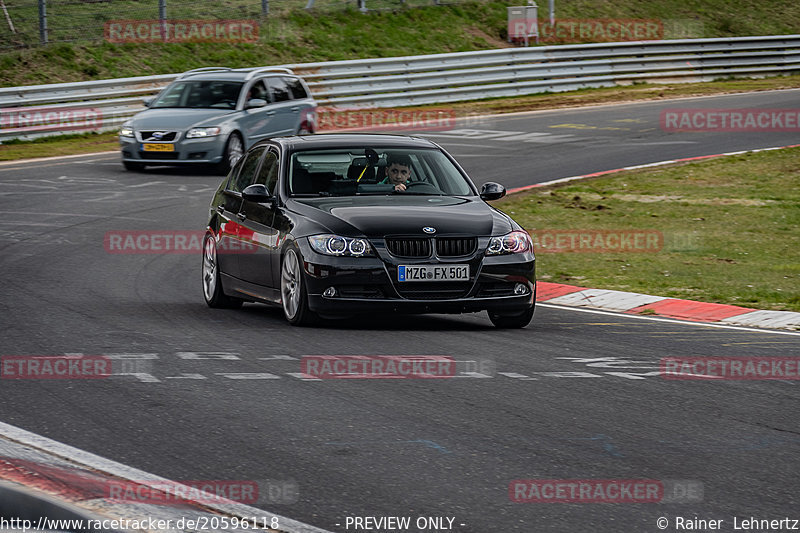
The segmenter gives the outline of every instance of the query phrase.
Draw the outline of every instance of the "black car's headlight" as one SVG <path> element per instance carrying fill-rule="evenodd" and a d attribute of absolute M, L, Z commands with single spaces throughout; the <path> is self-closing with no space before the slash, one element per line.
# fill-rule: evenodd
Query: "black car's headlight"
<path fill-rule="evenodd" d="M 134 132 L 132 127 L 128 124 L 123 124 L 119 132 L 119 136 L 122 137 L 127 137 L 131 138 L 134 137 Z"/>
<path fill-rule="evenodd" d="M 374 255 L 372 248 L 367 240 L 363 238 L 351 238 L 328 234 L 309 236 L 308 239 L 313 250 L 321 254 L 335 256 L 342 256 L 361 257 Z"/>
<path fill-rule="evenodd" d="M 486 253 L 486 255 L 499 255 L 530 252 L 533 249 L 532 240 L 527 232 L 517 230 L 502 236 L 491 237 Z"/>

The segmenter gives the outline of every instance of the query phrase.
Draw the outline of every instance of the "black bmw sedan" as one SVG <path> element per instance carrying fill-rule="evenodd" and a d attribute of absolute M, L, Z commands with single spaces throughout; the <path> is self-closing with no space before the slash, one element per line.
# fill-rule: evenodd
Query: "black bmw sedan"
<path fill-rule="evenodd" d="M 503 197 L 504 187 L 489 181 L 479 191 L 457 162 L 438 145 L 426 139 L 395 135 L 357 134 L 330 134 L 274 138 L 257 143 L 242 157 L 218 187 L 210 207 L 210 217 L 203 243 L 203 294 L 209 307 L 236 308 L 249 301 L 282 306 L 286 319 L 293 325 L 312 325 L 318 318 L 370 313 L 460 313 L 486 311 L 495 327 L 524 328 L 532 319 L 535 302 L 535 259 L 530 235 L 505 214 L 485 202 Z"/>

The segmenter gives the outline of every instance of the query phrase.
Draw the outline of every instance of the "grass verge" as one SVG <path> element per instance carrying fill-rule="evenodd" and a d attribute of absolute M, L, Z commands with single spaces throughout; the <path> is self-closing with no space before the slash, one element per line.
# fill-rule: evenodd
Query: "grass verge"
<path fill-rule="evenodd" d="M 520 193 L 494 203 L 536 236 L 538 268 L 537 277 L 541 280 L 597 288 L 620 290 L 763 309 L 800 311 L 800 188 L 800 147 L 780 150 L 745 154 L 654 169 L 627 172 L 547 190 Z M 598 234 L 606 245 L 615 245 L 609 236 L 621 237 L 632 232 L 660 235 L 659 244 L 638 252 L 598 252 Z M 582 250 L 547 254 L 542 245 L 554 248 Z M 574 235 L 590 235 L 590 241 L 571 240 Z"/>
<path fill-rule="evenodd" d="M 41 138 L 29 141 L 15 140 L 7 141 L 0 146 L 0 161 L 5 161 L 34 158 L 81 154 L 116 150 L 120 149 L 116 132 L 107 132 L 105 133 L 88 133 L 58 136 Z"/>
<path fill-rule="evenodd" d="M 479 50 L 507 46 L 507 6 L 520 6 L 519 0 L 462 1 L 437 5 L 417 0 L 402 3 L 386 0 L 367 0 L 368 13 L 357 12 L 355 4 L 317 0 L 313 10 L 302 9 L 307 0 L 270 3 L 269 17 L 261 18 L 261 3 L 254 0 L 227 0 L 223 2 L 172 2 L 166 7 L 169 19 L 256 19 L 261 22 L 259 43 L 112 43 L 104 40 L 104 23 L 112 21 L 155 18 L 155 3 L 138 0 L 115 0 L 111 2 L 82 1 L 52 2 L 46 14 L 51 45 L 39 46 L 37 2 L 7 2 L 9 18 L 13 21 L 16 33 L 11 33 L 10 26 L 0 15 L 0 86 L 13 86 L 182 72 L 191 68 L 213 65 L 238 67 L 376 57 L 384 57 Z M 652 3 L 635 0 L 598 1 L 594 0 L 574 0 L 558 3 L 557 18 L 595 21 L 613 19 L 657 21 L 662 28 L 662 34 L 646 38 L 700 38 L 795 34 L 800 23 L 800 3 L 795 0 L 763 0 L 742 5 L 728 0 L 660 0 Z M 608 40 L 594 33 L 557 42 L 600 42 Z M 547 18 L 547 2 L 539 6 L 540 20 Z"/>

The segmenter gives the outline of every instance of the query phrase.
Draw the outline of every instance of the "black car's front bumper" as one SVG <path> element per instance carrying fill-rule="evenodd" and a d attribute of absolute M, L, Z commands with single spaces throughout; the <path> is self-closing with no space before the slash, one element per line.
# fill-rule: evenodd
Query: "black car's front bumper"
<path fill-rule="evenodd" d="M 450 300 L 418 300 L 396 299 L 361 299 L 338 297 L 327 297 L 319 295 L 309 295 L 309 306 L 311 310 L 324 315 L 353 314 L 376 312 L 394 312 L 406 314 L 431 313 L 452 313 L 457 314 L 484 311 L 513 315 L 521 313 L 529 309 L 533 303 L 534 298 L 530 294 L 526 296 L 518 296 L 495 298 L 476 298 L 472 297 Z"/>
<path fill-rule="evenodd" d="M 437 259 L 417 260 L 404 260 L 392 257 L 351 258 L 322 256 L 305 248 L 304 252 L 306 289 L 311 310 L 326 315 L 378 312 L 423 313 L 458 313 L 486 311 L 512 315 L 529 310 L 535 301 L 535 259 L 531 253 L 489 257 L 478 254 L 472 257 L 442 261 Z M 397 266 L 401 264 L 459 264 L 470 263 L 470 280 L 463 282 L 397 282 Z"/>

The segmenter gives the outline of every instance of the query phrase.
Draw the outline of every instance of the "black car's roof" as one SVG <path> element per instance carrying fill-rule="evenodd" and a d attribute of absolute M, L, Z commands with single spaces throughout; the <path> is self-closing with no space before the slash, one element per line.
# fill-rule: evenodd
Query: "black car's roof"
<path fill-rule="evenodd" d="M 328 133 L 322 134 L 271 138 L 269 141 L 280 144 L 285 148 L 291 151 L 313 149 L 356 147 L 363 148 L 367 147 L 394 148 L 439 148 L 436 144 L 429 140 L 419 137 L 412 137 L 403 135 L 391 134 L 359 133 Z"/>

